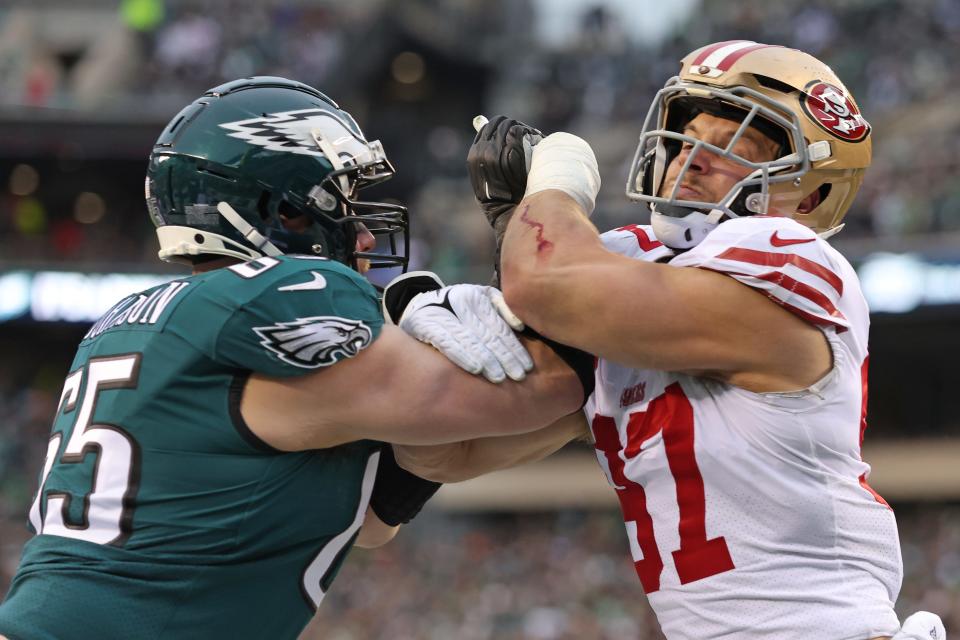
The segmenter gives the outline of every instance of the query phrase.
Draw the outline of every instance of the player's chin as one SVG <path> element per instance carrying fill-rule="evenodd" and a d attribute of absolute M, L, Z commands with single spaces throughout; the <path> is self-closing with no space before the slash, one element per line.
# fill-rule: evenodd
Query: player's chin
<path fill-rule="evenodd" d="M 358 258 L 356 262 L 356 270 L 361 274 L 366 274 L 370 270 L 371 266 L 370 259 Z"/>

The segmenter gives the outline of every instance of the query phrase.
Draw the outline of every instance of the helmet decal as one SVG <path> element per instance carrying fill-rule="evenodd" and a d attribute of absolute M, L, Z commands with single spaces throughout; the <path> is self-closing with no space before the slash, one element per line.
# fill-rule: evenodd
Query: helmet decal
<path fill-rule="evenodd" d="M 860 113 L 858 108 L 844 91 L 828 82 L 812 81 L 801 95 L 801 104 L 806 115 L 816 124 L 839 139 L 849 142 L 858 142 L 864 140 L 870 132 L 870 125 Z"/>
<path fill-rule="evenodd" d="M 318 131 L 321 137 L 329 142 L 343 164 L 348 165 L 368 160 L 370 153 L 368 143 L 330 110 L 317 108 L 265 114 L 260 117 L 219 124 L 223 128 L 233 131 L 230 136 L 270 150 L 322 157 L 327 156 L 318 146 L 313 133 Z"/>

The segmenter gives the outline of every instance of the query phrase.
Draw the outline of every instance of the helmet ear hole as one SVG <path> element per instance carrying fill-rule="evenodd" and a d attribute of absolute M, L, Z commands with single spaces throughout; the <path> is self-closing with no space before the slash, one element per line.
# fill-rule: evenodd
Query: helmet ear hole
<path fill-rule="evenodd" d="M 654 191 L 656 185 L 654 185 L 654 164 L 656 160 L 656 149 L 650 149 L 646 154 L 642 162 L 642 170 L 637 181 L 636 187 L 641 193 L 649 195 L 656 195 Z"/>
<path fill-rule="evenodd" d="M 832 183 L 823 183 L 818 189 L 819 194 L 820 198 L 819 201 L 823 202 L 827 199 L 832 189 Z"/>
<path fill-rule="evenodd" d="M 284 199 L 279 202 L 277 209 L 279 214 L 288 219 L 295 219 L 305 215 L 304 212 L 297 208 L 288 201 Z"/>
<path fill-rule="evenodd" d="M 271 196 L 269 191 L 264 190 L 258 199 L 256 207 L 261 220 L 267 221 L 270 217 L 269 210 L 269 203 Z"/>
<path fill-rule="evenodd" d="M 824 183 L 805 197 L 803 199 L 798 206 L 796 212 L 804 215 L 809 214 L 822 204 L 830 194 L 832 187 L 831 183 Z"/>

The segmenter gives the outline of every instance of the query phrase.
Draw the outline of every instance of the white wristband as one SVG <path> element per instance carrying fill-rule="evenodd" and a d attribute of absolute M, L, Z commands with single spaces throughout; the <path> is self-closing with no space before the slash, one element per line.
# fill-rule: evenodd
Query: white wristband
<path fill-rule="evenodd" d="M 592 149 L 586 141 L 574 135 L 563 132 L 557 132 L 548 136 L 533 147 L 532 161 L 528 175 L 525 197 L 548 189 L 557 189 L 566 193 L 578 203 L 588 216 L 592 213 L 601 183 L 596 159 Z"/>

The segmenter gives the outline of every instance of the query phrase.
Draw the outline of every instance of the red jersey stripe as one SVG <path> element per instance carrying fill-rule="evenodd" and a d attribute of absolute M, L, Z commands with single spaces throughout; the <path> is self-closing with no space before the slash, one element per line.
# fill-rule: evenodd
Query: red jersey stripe
<path fill-rule="evenodd" d="M 767 252 L 737 247 L 728 249 L 716 257 L 720 259 L 759 265 L 781 267 L 789 263 L 807 272 L 820 278 L 832 286 L 839 294 L 843 294 L 843 283 L 841 278 L 821 264 L 795 254 Z"/>
<path fill-rule="evenodd" d="M 864 360 L 861 367 L 862 403 L 861 407 L 860 438 L 859 440 L 861 448 L 867 426 L 868 377 L 869 359 L 868 355 Z M 858 479 L 861 486 L 872 495 L 877 502 L 889 508 L 887 501 L 868 484 L 865 472 Z"/>
<path fill-rule="evenodd" d="M 866 477 L 866 472 L 859 477 L 859 482 L 862 487 L 871 494 L 876 501 L 881 504 L 889 508 L 891 507 L 888 502 L 875 490 L 868 484 Z"/>
<path fill-rule="evenodd" d="M 646 231 L 636 224 L 632 224 L 616 229 L 619 231 L 627 231 L 633 234 L 636 238 L 641 249 L 646 252 L 657 248 L 663 246 L 663 244 L 656 240 L 651 240 Z"/>
<path fill-rule="evenodd" d="M 839 334 L 848 329 L 838 321 L 833 321 L 828 318 L 820 317 L 799 308 L 786 302 L 767 291 L 762 291 L 768 298 L 809 323 L 815 325 L 835 325 Z"/>
<path fill-rule="evenodd" d="M 821 317 L 800 308 L 787 302 L 768 291 L 760 289 L 756 289 L 761 293 L 768 297 L 769 299 L 811 324 L 816 325 L 834 325 L 839 334 L 847 330 L 846 319 L 837 309 L 836 320 L 832 320 L 828 317 Z M 697 267 L 705 270 L 712 271 L 736 278 L 756 278 L 768 280 L 768 278 L 763 278 L 754 275 L 720 270 L 715 268 L 705 267 Z M 765 275 L 779 275 L 777 274 L 762 274 Z"/>
<path fill-rule="evenodd" d="M 753 275 L 744 275 L 770 282 L 782 288 L 809 300 L 826 311 L 828 315 L 845 321 L 846 320 L 842 313 L 836 308 L 829 298 L 816 289 L 781 272 L 770 272 L 765 274 Z"/>
<path fill-rule="evenodd" d="M 861 366 L 861 381 L 862 397 L 860 425 L 859 444 L 862 447 L 863 442 L 867 425 L 868 388 L 869 354 L 864 360 Z"/>

